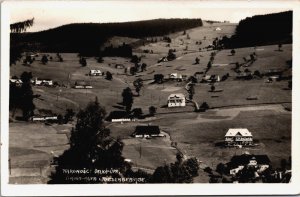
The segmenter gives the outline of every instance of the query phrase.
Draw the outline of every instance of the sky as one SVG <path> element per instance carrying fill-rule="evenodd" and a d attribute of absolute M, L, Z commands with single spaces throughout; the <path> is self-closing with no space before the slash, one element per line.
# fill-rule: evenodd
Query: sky
<path fill-rule="evenodd" d="M 114 0 L 110 1 L 37 1 L 13 1 L 8 3 L 8 9 L 10 12 L 10 23 L 23 21 L 27 19 L 35 18 L 33 26 L 26 31 L 31 32 L 44 30 L 57 27 L 65 24 L 76 23 L 97 23 L 118 22 L 135 21 L 162 18 L 200 18 L 204 20 L 230 21 L 237 24 L 241 19 L 255 15 L 273 13 L 290 10 L 292 10 L 291 5 L 282 1 L 279 3 L 260 3 L 256 1 L 231 2 L 219 1 L 211 1 L 213 2 L 189 0 L 185 1 L 181 0 L 171 1 L 170 0 L 156 1 L 145 0 L 143 1 L 119 1 Z"/>

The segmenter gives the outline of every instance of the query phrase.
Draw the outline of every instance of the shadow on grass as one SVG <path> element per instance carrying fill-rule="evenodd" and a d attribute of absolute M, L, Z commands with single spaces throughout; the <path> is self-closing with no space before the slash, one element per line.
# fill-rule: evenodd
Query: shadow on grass
<path fill-rule="evenodd" d="M 215 147 L 225 148 L 225 144 L 222 140 L 221 142 L 217 142 L 215 143 Z"/>
<path fill-rule="evenodd" d="M 124 106 L 114 105 L 113 104 L 113 108 L 119 109 L 122 110 L 124 109 Z"/>

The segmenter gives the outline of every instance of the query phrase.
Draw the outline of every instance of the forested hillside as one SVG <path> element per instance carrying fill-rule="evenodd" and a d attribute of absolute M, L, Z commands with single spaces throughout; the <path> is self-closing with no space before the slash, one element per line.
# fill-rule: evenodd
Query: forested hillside
<path fill-rule="evenodd" d="M 11 39 L 20 43 L 26 43 L 31 50 L 35 50 L 51 52 L 87 52 L 94 53 L 98 52 L 100 46 L 109 38 L 113 36 L 123 36 L 137 38 L 141 38 L 153 36 L 161 36 L 172 33 L 199 26 L 202 26 L 202 19 L 156 19 L 152 20 L 120 23 L 109 23 L 97 24 L 99 23 L 70 24 L 39 32 L 29 33 L 21 33 L 23 34 L 15 33 L 11 34 Z"/>
<path fill-rule="evenodd" d="M 247 18 L 240 21 L 236 29 L 235 35 L 232 36 L 230 40 L 227 44 L 228 47 L 243 47 L 259 45 L 265 45 L 283 43 L 292 43 L 292 30 L 293 16 L 292 18 L 293 12 L 288 10 L 287 12 L 275 13 L 276 14 L 259 15 L 251 17 L 247 17 Z"/>

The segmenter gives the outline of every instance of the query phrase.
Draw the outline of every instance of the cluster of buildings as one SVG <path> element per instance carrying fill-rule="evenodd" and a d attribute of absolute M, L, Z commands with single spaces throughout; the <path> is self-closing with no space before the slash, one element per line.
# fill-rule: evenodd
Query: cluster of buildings
<path fill-rule="evenodd" d="M 38 78 L 36 77 L 35 79 L 31 80 L 31 82 L 33 85 L 40 86 L 52 86 L 54 85 L 53 80 L 46 78 Z M 10 81 L 10 83 L 12 83 L 16 85 L 17 86 L 21 86 L 23 82 L 22 81 L 21 79 L 17 78 L 11 78 Z"/>
<path fill-rule="evenodd" d="M 255 173 L 258 178 L 260 173 L 261 173 L 270 167 L 270 160 L 267 155 L 255 155 L 247 153 L 243 153 L 245 154 L 233 156 L 230 162 L 226 164 L 229 170 L 229 174 L 234 176 L 235 175 L 245 168 L 251 168 L 255 169 Z"/>

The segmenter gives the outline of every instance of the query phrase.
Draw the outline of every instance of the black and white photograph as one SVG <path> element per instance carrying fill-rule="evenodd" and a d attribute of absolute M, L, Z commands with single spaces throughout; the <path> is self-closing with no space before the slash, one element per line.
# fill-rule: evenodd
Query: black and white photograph
<path fill-rule="evenodd" d="M 75 188 L 94 187 L 127 186 L 131 188 L 141 186 L 159 186 L 162 191 L 164 186 L 177 187 L 193 186 L 193 193 L 200 194 L 196 186 L 208 185 L 210 192 L 220 194 L 215 188 L 252 187 L 259 186 L 262 193 L 271 185 L 275 188 L 295 186 L 296 168 L 300 168 L 296 150 L 293 146 L 296 139 L 295 107 L 299 108 L 294 96 L 299 76 L 294 69 L 299 63 L 299 57 L 292 57 L 299 48 L 299 42 L 294 32 L 299 29 L 299 2 L 293 1 L 232 2 L 220 1 L 126 1 L 4 1 L 1 5 L 1 81 L 1 182 L 8 187 L 62 186 Z M 282 191 L 288 193 L 299 192 L 299 189 Z M 39 196 L 51 193 L 38 192 Z M 146 196 L 147 191 L 138 191 Z M 256 190 L 248 190 L 251 195 Z"/>

